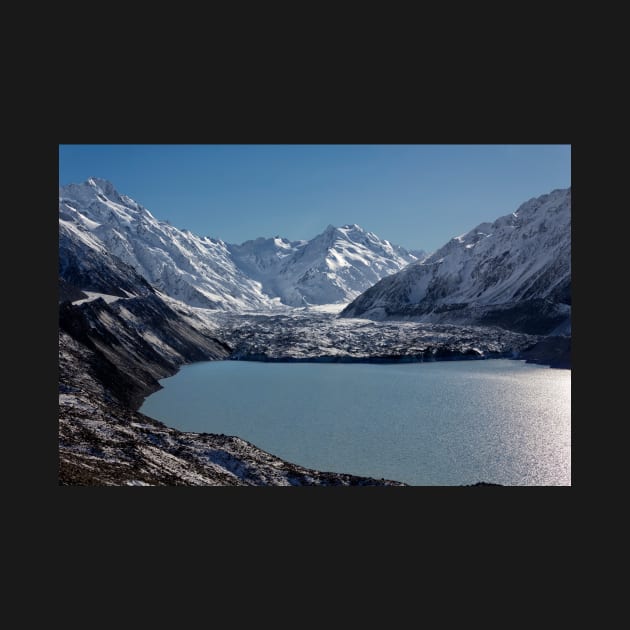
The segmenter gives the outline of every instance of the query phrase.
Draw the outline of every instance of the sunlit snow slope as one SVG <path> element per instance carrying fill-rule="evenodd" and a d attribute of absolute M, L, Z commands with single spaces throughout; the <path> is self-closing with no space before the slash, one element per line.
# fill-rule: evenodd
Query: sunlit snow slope
<path fill-rule="evenodd" d="M 402 248 L 393 245 L 356 225 L 348 225 L 338 228 L 330 226 L 320 235 L 309 241 L 288 241 L 279 237 L 268 239 L 261 238 L 238 245 L 225 244 L 221 239 L 198 236 L 157 219 L 145 208 L 129 197 L 118 193 L 110 182 L 96 178 L 59 188 L 60 249 L 62 256 L 71 255 L 73 246 L 81 252 L 79 257 L 89 257 L 89 252 L 107 252 L 132 267 L 153 286 L 165 294 L 193 306 L 237 311 L 266 310 L 285 305 L 298 306 L 348 302 L 383 277 L 397 271 L 418 258 Z M 97 292 L 104 289 L 83 283 L 76 284 Z"/>
<path fill-rule="evenodd" d="M 227 245 L 238 265 L 249 275 L 262 283 L 264 291 L 271 296 L 279 297 L 283 303 L 294 306 L 348 302 L 385 276 L 398 271 L 418 258 L 401 247 L 395 246 L 354 224 L 337 227 L 329 225 L 323 233 L 308 241 L 290 241 L 277 237 L 269 239 L 260 238 L 237 245 Z"/>
<path fill-rule="evenodd" d="M 131 266 L 155 287 L 170 296 L 193 306 L 231 310 L 265 309 L 271 306 L 271 300 L 262 292 L 261 285 L 244 274 L 234 263 L 223 241 L 207 237 L 200 237 L 186 230 L 181 230 L 153 217 L 148 210 L 130 198 L 117 192 L 111 183 L 101 179 L 91 178 L 86 183 L 69 185 L 61 188 L 59 193 L 60 229 L 73 231 L 87 244 L 91 244 L 96 248 L 101 247 Z"/>
<path fill-rule="evenodd" d="M 409 317 L 430 322 L 474 323 L 491 324 L 537 334 L 570 333 L 571 293 L 571 188 L 559 190 L 526 201 L 517 210 L 490 223 L 483 223 L 464 235 L 455 237 L 429 257 L 379 281 L 345 308 L 340 316 L 378 319 Z"/>

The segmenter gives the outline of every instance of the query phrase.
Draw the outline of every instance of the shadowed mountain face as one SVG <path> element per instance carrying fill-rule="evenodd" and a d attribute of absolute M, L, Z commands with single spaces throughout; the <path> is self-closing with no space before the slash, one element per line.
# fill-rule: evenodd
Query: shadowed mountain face
<path fill-rule="evenodd" d="M 80 291 L 88 291 L 126 298 L 153 295 L 155 291 L 135 270 L 110 254 L 105 247 L 70 228 L 60 221 L 59 236 L 59 254 L 60 302 L 81 299 Z"/>
<path fill-rule="evenodd" d="M 479 324 L 497 326 L 532 334 L 570 333 L 571 295 L 571 189 L 552 192 L 524 203 L 514 212 L 491 223 L 483 223 L 466 234 L 453 239 L 429 257 L 381 280 L 357 298 L 342 311 L 340 317 L 358 317 L 379 320 L 397 318 L 411 318 L 426 322 Z"/>

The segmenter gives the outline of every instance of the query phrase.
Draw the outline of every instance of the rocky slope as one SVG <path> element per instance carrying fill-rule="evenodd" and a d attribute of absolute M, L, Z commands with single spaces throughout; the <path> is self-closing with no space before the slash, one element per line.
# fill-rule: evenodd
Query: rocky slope
<path fill-rule="evenodd" d="M 403 485 L 395 482 L 311 470 L 284 461 L 237 437 L 231 436 L 179 432 L 136 411 L 144 397 L 160 387 L 157 380 L 173 374 L 183 362 L 224 358 L 231 352 L 226 345 L 204 333 L 204 323 L 200 321 L 193 327 L 155 294 L 147 297 L 123 298 L 109 303 L 99 298 L 76 305 L 66 302 L 60 307 L 59 360 L 59 484 L 65 485 Z"/>
<path fill-rule="evenodd" d="M 533 334 L 570 334 L 571 292 L 571 189 L 557 190 L 524 203 L 514 212 L 491 223 L 483 223 L 466 234 L 455 238 L 427 258 L 381 280 L 357 298 L 342 311 L 339 317 L 358 317 L 379 320 L 397 318 L 439 323 L 492 325 Z"/>
<path fill-rule="evenodd" d="M 59 225 L 59 302 L 77 299 L 80 293 L 86 291 L 109 294 L 120 297 L 146 296 L 154 293 L 154 289 L 132 268 L 113 256 L 104 246 L 87 232 L 60 218 Z"/>
<path fill-rule="evenodd" d="M 98 350 L 92 350 L 62 331 L 59 338 L 60 389 L 59 402 L 59 485 L 122 485 L 141 486 L 152 485 L 239 486 L 278 485 L 290 486 L 307 485 L 403 485 L 398 483 L 340 474 L 315 471 L 286 462 L 237 437 L 231 436 L 180 432 L 135 411 L 102 378 L 111 368 L 111 353 L 106 357 Z M 123 371 L 121 383 L 129 376 Z"/>

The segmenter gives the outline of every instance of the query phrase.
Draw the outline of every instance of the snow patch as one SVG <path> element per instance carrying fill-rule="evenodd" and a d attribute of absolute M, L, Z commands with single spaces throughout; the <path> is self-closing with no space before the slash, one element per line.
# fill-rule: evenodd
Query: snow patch
<path fill-rule="evenodd" d="M 108 304 L 118 301 L 120 299 L 128 299 L 119 297 L 121 296 L 116 296 L 107 294 L 88 291 L 82 291 L 89 297 L 81 299 L 72 302 L 73 305 L 78 305 L 92 301 L 101 298 Z M 130 297 L 135 297 L 131 294 L 125 291 Z"/>

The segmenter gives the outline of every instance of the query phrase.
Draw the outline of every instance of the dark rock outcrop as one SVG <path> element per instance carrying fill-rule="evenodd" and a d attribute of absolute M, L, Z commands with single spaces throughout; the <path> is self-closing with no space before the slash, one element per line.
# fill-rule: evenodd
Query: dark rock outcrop
<path fill-rule="evenodd" d="M 95 249 L 73 233 L 60 228 L 59 237 L 59 277 L 68 285 L 84 291 L 90 291 L 122 297 L 150 295 L 156 293 L 150 284 L 129 266 L 103 249 Z"/>
<path fill-rule="evenodd" d="M 60 277 L 58 287 L 58 304 L 80 300 L 88 297 L 87 294 L 82 291 L 76 286 L 71 284 L 64 279 Z"/>
<path fill-rule="evenodd" d="M 107 386 L 109 393 L 122 403 L 135 408 L 139 407 L 146 396 L 159 388 L 158 380 L 174 374 L 181 364 L 197 361 L 225 358 L 231 349 L 221 342 L 201 333 L 190 326 L 155 294 L 140 298 L 131 298 L 108 304 L 101 298 L 77 306 L 67 303 L 61 305 L 59 313 L 59 329 L 97 354 L 92 364 L 96 379 Z"/>

